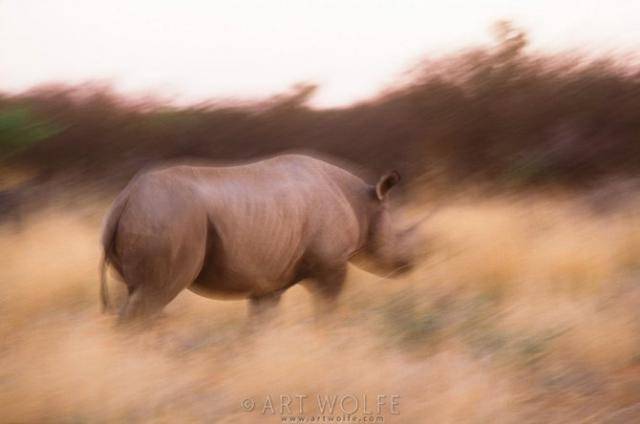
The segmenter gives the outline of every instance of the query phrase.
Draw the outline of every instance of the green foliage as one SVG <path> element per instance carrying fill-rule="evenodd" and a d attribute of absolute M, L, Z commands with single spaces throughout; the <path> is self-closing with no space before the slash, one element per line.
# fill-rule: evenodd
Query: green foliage
<path fill-rule="evenodd" d="M 0 109 L 0 155 L 6 155 L 18 150 L 27 148 L 32 145 L 48 138 L 58 133 L 60 129 L 54 125 L 47 121 L 38 119 L 27 106 L 7 106 Z"/>

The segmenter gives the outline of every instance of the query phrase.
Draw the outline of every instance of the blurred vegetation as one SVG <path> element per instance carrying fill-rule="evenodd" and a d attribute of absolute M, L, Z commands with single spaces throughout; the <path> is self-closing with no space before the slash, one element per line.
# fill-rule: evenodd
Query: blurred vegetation
<path fill-rule="evenodd" d="M 26 148 L 39 141 L 44 140 L 53 136 L 60 131 L 53 125 L 45 121 L 41 121 L 36 118 L 28 107 L 17 105 L 11 105 L 0 109 L 0 154 L 8 156 L 18 150 Z"/>
<path fill-rule="evenodd" d="M 7 165 L 25 167 L 52 178 L 59 176 L 117 187 L 140 169 L 156 162 L 175 158 L 242 159 L 294 148 L 310 149 L 346 158 L 378 172 L 394 166 L 411 179 L 424 176 L 443 183 L 486 182 L 499 187 L 519 187 L 551 183 L 575 186 L 591 183 L 603 177 L 634 175 L 640 168 L 640 68 L 625 57 L 590 58 L 571 54 L 539 54 L 528 52 L 528 35 L 508 22 L 497 22 L 492 29 L 495 44 L 459 52 L 436 60 L 425 60 L 405 80 L 374 99 L 345 108 L 315 110 L 307 104 L 317 87 L 307 84 L 298 85 L 288 93 L 252 104 L 211 103 L 180 107 L 152 101 L 136 101 L 116 96 L 108 87 L 92 85 L 77 87 L 51 86 L 37 88 L 18 95 L 0 97 L 0 156 Z"/>

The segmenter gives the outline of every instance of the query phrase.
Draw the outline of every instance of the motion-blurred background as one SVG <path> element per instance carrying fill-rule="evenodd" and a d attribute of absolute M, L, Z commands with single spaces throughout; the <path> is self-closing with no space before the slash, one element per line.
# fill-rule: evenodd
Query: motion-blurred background
<path fill-rule="evenodd" d="M 0 422 L 190 421 L 262 422 L 263 414 L 241 410 L 240 400 L 251 397 L 355 393 L 401 395 L 400 416 L 383 414 L 387 422 L 630 422 L 640 420 L 640 68 L 640 4 L 632 1 L 448 1 L 345 1 L 125 2 L 20 0 L 0 2 L 0 338 Z M 431 258 L 410 276 L 396 281 L 382 280 L 353 268 L 334 329 L 321 330 L 308 323 L 310 304 L 303 289 L 288 292 L 278 325 L 246 339 L 242 302 L 215 302 L 184 293 L 167 310 L 167 322 L 134 338 L 117 333 L 96 308 L 100 221 L 114 195 L 140 170 L 168 160 L 244 160 L 294 148 L 342 157 L 376 174 L 395 167 L 405 177 L 401 201 L 410 214 L 434 213 L 421 229 L 430 240 Z M 281 422 L 279 414 L 265 418 Z"/>

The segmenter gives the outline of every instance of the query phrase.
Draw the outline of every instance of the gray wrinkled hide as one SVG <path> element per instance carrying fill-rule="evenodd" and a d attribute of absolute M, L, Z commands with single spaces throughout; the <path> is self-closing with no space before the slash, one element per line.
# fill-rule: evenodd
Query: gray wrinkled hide
<path fill-rule="evenodd" d="M 283 155 L 256 162 L 237 166 L 211 167 L 176 166 L 150 171 L 136 177 L 115 200 L 106 220 L 102 239 L 106 264 L 111 264 L 127 285 L 129 296 L 120 313 L 123 319 L 152 315 L 160 310 L 182 290 L 188 288 L 201 295 L 218 298 L 249 298 L 255 311 L 268 304 L 275 304 L 285 289 L 307 278 L 309 286 L 318 297 L 329 302 L 337 296 L 343 284 L 347 262 L 355 256 L 367 259 L 383 272 L 410 265 L 412 255 L 406 231 L 395 231 L 383 201 L 387 191 L 397 180 L 397 175 L 384 177 L 375 188 L 344 169 L 314 158 L 302 155 Z M 103 305 L 108 305 L 106 286 L 103 286 Z"/>

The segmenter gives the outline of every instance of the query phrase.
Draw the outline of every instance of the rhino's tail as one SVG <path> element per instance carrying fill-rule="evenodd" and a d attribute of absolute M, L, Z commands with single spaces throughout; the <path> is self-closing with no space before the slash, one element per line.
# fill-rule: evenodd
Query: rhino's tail
<path fill-rule="evenodd" d="M 106 269 L 108 264 L 108 260 L 105 254 L 101 260 L 100 269 L 100 297 L 102 308 L 102 312 L 105 313 L 110 312 L 111 308 L 109 297 L 107 282 Z"/>
<path fill-rule="evenodd" d="M 125 208 L 127 199 L 127 193 L 123 192 L 116 198 L 110 211 L 108 214 L 104 224 L 102 236 L 103 254 L 100 266 L 100 297 L 103 313 L 111 311 L 107 281 L 107 268 L 109 264 L 110 257 L 113 253 L 113 247 L 120 218 Z"/>

